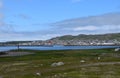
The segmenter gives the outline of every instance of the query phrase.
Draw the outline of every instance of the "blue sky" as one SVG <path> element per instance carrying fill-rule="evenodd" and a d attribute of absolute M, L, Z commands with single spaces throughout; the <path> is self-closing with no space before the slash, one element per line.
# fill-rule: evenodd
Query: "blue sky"
<path fill-rule="evenodd" d="M 76 32 L 78 33 L 71 31 L 73 32 L 67 31 L 61 31 L 61 29 L 65 27 L 62 26 L 60 30 L 58 27 L 51 26 L 50 24 L 60 21 L 68 19 L 78 18 L 81 17 L 94 16 L 107 13 L 116 12 L 120 12 L 120 0 L 0 0 L 0 41 L 4 41 L 21 40 L 42 40 L 51 38 L 57 36 L 68 34 L 73 34 L 73 35 L 77 34 L 81 34 L 83 32 Z M 89 34 L 89 31 L 88 32 Z"/>

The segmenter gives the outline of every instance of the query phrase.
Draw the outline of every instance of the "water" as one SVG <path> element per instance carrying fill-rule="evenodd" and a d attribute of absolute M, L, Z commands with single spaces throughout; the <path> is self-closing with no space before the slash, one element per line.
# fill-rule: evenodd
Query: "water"
<path fill-rule="evenodd" d="M 17 49 L 17 47 L 15 46 L 0 46 L 0 51 L 9 51 L 10 50 Z"/>
<path fill-rule="evenodd" d="M 20 46 L 20 49 L 24 49 L 35 50 L 75 50 L 80 49 L 78 50 L 85 49 L 97 49 L 110 48 L 115 48 L 120 47 L 120 46 L 52 46 L 54 47 L 50 46 Z M 3 47 L 4 46 L 0 47 L 0 51 L 6 51 L 10 50 L 17 49 L 17 46 L 5 46 Z"/>

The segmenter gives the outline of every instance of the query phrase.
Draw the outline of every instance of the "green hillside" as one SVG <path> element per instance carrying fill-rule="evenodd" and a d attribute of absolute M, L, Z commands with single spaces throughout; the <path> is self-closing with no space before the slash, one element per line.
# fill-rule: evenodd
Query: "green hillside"
<path fill-rule="evenodd" d="M 91 35 L 87 35 L 81 34 L 76 36 L 68 35 L 63 36 L 54 38 L 52 40 L 56 39 L 59 40 L 97 40 L 95 39 L 100 40 L 115 40 L 113 39 L 120 41 L 120 33 L 113 33 L 111 34 L 105 34 Z"/>

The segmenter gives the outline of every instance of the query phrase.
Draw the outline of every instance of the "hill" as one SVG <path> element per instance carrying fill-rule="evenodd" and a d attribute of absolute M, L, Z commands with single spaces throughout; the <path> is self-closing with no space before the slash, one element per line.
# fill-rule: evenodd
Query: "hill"
<path fill-rule="evenodd" d="M 81 34 L 76 36 L 68 35 L 63 36 L 50 39 L 53 43 L 54 41 L 54 44 L 67 45 L 120 45 L 120 33 L 112 33 L 110 34 L 103 34 L 93 35 L 89 35 Z"/>
<path fill-rule="evenodd" d="M 68 35 L 63 36 L 54 38 L 50 39 L 52 40 L 56 40 L 54 39 L 61 40 L 97 40 L 95 39 L 100 40 L 116 40 L 120 41 L 120 33 L 113 33 L 109 34 L 103 34 L 93 35 L 89 35 L 81 34 L 76 36 Z"/>
<path fill-rule="evenodd" d="M 94 34 L 90 35 L 82 34 L 76 36 L 70 35 L 66 35 L 58 37 L 53 38 L 48 40 L 43 41 L 39 40 L 35 41 L 16 41 L 6 42 L 0 43 L 1 46 L 16 45 L 24 45 L 28 46 L 35 45 L 120 45 L 120 33 L 111 33 L 109 34 L 100 34 L 92 35 Z"/>

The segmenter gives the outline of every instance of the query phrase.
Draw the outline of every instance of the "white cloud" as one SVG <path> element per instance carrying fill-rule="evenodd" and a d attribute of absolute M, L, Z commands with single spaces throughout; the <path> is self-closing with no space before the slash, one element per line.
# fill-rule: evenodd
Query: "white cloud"
<path fill-rule="evenodd" d="M 112 33 L 112 32 L 119 31 L 120 33 L 120 25 L 102 25 L 104 26 L 99 26 L 98 30 L 102 32 L 103 31 L 104 32 L 108 31 Z"/>
<path fill-rule="evenodd" d="M 78 34 L 82 34 L 80 33 L 85 34 L 98 34 L 111 33 L 119 33 L 120 31 L 120 25 L 102 25 L 100 26 L 81 26 L 69 28 L 68 32 L 69 31 L 75 33 L 73 32 L 77 32 Z M 67 29 L 67 28 L 66 27 L 66 29 Z"/>
<path fill-rule="evenodd" d="M 98 27 L 94 26 L 79 26 L 81 27 L 77 27 L 72 30 L 76 31 L 93 31 L 98 29 Z"/>
<path fill-rule="evenodd" d="M 53 37 L 65 35 L 71 35 L 86 34 L 98 34 L 111 33 L 115 33 L 120 32 L 120 25 L 106 25 L 96 26 L 92 25 L 80 26 L 69 26 L 71 27 L 66 26 L 59 28 L 55 27 L 51 28 L 48 30 L 31 31 L 29 32 L 25 31 L 27 32 L 15 32 L 15 31 L 11 29 L 10 25 L 5 25 L 7 26 L 0 27 L 0 41 L 5 41 L 20 40 L 42 40 L 49 39 Z"/>

